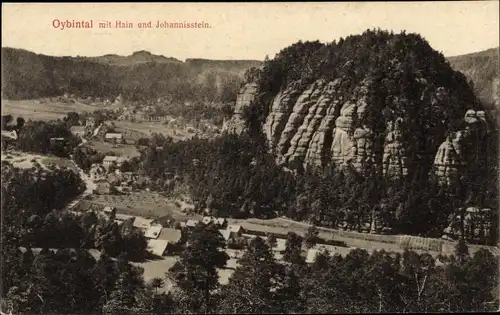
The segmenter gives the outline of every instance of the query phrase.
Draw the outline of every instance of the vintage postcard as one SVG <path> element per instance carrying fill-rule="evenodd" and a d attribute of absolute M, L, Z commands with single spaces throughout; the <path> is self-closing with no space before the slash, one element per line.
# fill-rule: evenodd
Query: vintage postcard
<path fill-rule="evenodd" d="M 499 182 L 498 135 L 500 120 L 499 85 L 499 1 L 428 1 L 424 2 L 142 3 L 2 3 L 1 106 L 1 261 L 0 314 L 224 314 L 468 312 L 499 310 Z"/>

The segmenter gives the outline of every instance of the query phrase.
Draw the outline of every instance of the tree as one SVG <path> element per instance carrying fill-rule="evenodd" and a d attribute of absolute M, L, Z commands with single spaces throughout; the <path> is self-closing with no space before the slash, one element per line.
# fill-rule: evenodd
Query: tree
<path fill-rule="evenodd" d="M 62 119 L 70 126 L 76 126 L 80 125 L 80 117 L 78 113 L 74 112 L 70 112 Z"/>
<path fill-rule="evenodd" d="M 286 245 L 285 251 L 283 257 L 284 261 L 294 264 L 300 265 L 305 262 L 304 258 L 302 255 L 302 244 L 303 240 L 299 235 L 293 232 L 289 232 L 287 236 Z"/>
<path fill-rule="evenodd" d="M 239 261 L 239 265 L 231 276 L 227 285 L 222 288 L 222 298 L 218 309 L 218 313 L 249 314 L 277 313 L 281 312 L 277 307 L 279 302 L 276 298 L 275 292 L 279 287 L 279 277 L 282 267 L 276 262 L 270 249 L 260 237 L 255 237 L 250 243 L 245 253 Z"/>
<path fill-rule="evenodd" d="M 150 285 L 155 291 L 155 294 L 158 294 L 158 289 L 164 286 L 165 283 L 163 279 L 158 277 L 156 277 L 152 279 L 151 278 Z"/>
<path fill-rule="evenodd" d="M 103 307 L 103 313 L 107 314 L 140 313 L 145 312 L 140 308 L 138 296 L 140 292 L 144 290 L 144 282 L 142 276 L 143 270 L 140 268 L 132 266 L 127 260 L 120 256 L 117 263 L 118 269 L 118 277 L 114 288 L 110 295 L 109 299 Z"/>
<path fill-rule="evenodd" d="M 460 262 L 464 262 L 469 256 L 469 252 L 468 247 L 464 239 L 462 237 L 457 243 L 455 247 L 455 254 L 459 261 Z"/>
<path fill-rule="evenodd" d="M 313 247 L 316 243 L 318 239 L 319 232 L 316 226 L 314 225 L 308 228 L 308 229 L 304 239 L 306 247 L 309 249 Z"/>
<path fill-rule="evenodd" d="M 275 235 L 271 233 L 267 236 L 266 243 L 272 251 L 273 248 L 277 246 L 277 239 Z"/>
<path fill-rule="evenodd" d="M 229 257 L 224 251 L 220 251 L 226 246 L 224 240 L 214 225 L 205 226 L 199 224 L 192 232 L 188 240 L 188 246 L 181 254 L 178 261 L 169 270 L 168 276 L 180 291 L 179 300 L 179 306 L 182 311 L 210 313 L 214 306 L 211 298 L 215 289 L 219 288 L 219 279 L 217 268 L 224 268 Z"/>

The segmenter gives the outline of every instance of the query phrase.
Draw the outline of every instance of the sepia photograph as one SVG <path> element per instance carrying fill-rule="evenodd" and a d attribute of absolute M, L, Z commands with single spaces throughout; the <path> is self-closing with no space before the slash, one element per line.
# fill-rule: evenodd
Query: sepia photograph
<path fill-rule="evenodd" d="M 185 3 L 2 3 L 1 116 L 0 315 L 37 314 L 332 314 L 496 312 L 500 310 L 499 255 L 500 1 L 484 1 Z"/>

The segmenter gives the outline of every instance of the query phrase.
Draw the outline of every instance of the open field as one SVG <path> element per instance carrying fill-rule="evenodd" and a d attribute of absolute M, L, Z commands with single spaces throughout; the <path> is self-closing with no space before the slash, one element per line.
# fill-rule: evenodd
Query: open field
<path fill-rule="evenodd" d="M 34 167 L 34 163 L 37 162 L 43 169 L 49 170 L 50 165 L 54 165 L 56 168 L 60 168 L 65 167 L 71 169 L 76 172 L 78 170 L 73 162 L 69 159 L 52 156 L 47 156 L 16 151 L 9 150 L 9 151 L 1 153 L 1 162 L 7 161 L 11 163 L 14 167 L 27 169 L 28 168 Z"/>
<path fill-rule="evenodd" d="M 97 141 L 91 140 L 93 141 L 89 141 L 84 145 L 97 151 L 105 154 L 109 152 L 113 152 L 119 156 L 126 156 L 131 157 L 140 156 L 140 152 L 135 145 L 127 144 L 114 144 L 106 142 L 101 141 Z"/>
<path fill-rule="evenodd" d="M 136 131 L 146 135 L 146 137 L 150 137 L 153 133 L 157 133 L 172 137 L 175 140 L 184 140 L 189 139 L 195 134 L 189 133 L 180 128 L 176 128 L 166 125 L 161 122 L 135 122 L 125 121 L 119 120 L 121 121 L 113 121 L 118 130 L 124 131 L 125 130 Z M 175 135 L 173 134 L 175 130 Z"/>
<path fill-rule="evenodd" d="M 2 115 L 11 115 L 15 118 L 21 116 L 26 120 L 46 120 L 44 121 L 62 119 L 67 113 L 72 111 L 77 112 L 90 112 L 99 108 L 99 106 L 92 106 L 77 102 L 75 103 L 49 102 L 41 103 L 37 100 L 2 100 Z"/>
<path fill-rule="evenodd" d="M 179 207 L 172 201 L 164 197 L 153 192 L 142 191 L 138 193 L 132 193 L 129 195 L 91 195 L 88 200 L 85 200 L 85 203 L 90 203 L 98 205 L 102 207 L 107 206 L 112 206 L 117 208 L 117 213 L 140 216 L 147 218 L 156 219 L 166 216 L 171 216 L 178 221 L 184 221 L 188 219 L 201 219 L 201 216 L 197 215 L 187 215 L 181 212 Z"/>

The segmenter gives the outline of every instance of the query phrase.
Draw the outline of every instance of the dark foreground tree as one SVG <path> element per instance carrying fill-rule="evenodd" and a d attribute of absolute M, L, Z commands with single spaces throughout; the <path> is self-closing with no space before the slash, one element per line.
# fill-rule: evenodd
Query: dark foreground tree
<path fill-rule="evenodd" d="M 210 313 L 214 306 L 214 301 L 211 299 L 219 285 L 218 268 L 224 268 L 229 257 L 225 252 L 221 250 L 225 247 L 225 242 L 215 226 L 211 225 L 207 227 L 197 225 L 188 239 L 187 247 L 181 254 L 179 260 L 169 271 L 168 277 L 173 281 L 177 290 L 175 297 L 177 301 L 178 312 Z"/>

